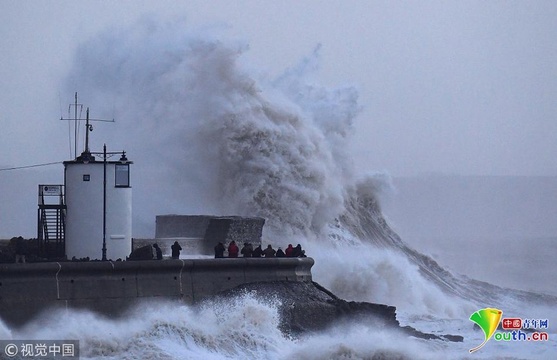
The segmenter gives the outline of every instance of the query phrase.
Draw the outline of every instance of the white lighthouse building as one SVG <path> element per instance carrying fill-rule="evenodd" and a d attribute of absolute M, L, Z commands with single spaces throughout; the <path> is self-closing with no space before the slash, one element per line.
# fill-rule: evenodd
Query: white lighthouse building
<path fill-rule="evenodd" d="M 62 259 L 123 260 L 130 255 L 132 248 L 132 189 L 130 183 L 130 166 L 132 162 L 127 159 L 125 151 L 107 152 L 105 144 L 102 152 L 89 152 L 89 132 L 93 130 L 90 121 L 102 121 L 115 122 L 113 120 L 89 119 L 89 107 L 86 112 L 85 141 L 85 150 L 77 157 L 77 122 L 82 120 L 77 117 L 78 108 L 84 108 L 78 101 L 76 92 L 74 105 L 75 115 L 74 119 L 60 119 L 74 121 L 75 139 L 74 160 L 64 161 L 64 185 L 39 185 L 37 238 L 39 247 L 38 256 L 51 259 Z"/>
<path fill-rule="evenodd" d="M 130 185 L 130 161 L 125 157 L 125 152 L 121 152 L 121 158 L 116 161 L 107 161 L 107 152 L 97 153 L 101 158 L 96 157 L 86 149 L 76 160 L 64 162 L 65 171 L 66 211 L 66 221 L 65 248 L 67 258 L 109 260 L 125 259 L 131 253 L 132 221 L 132 189 Z"/>

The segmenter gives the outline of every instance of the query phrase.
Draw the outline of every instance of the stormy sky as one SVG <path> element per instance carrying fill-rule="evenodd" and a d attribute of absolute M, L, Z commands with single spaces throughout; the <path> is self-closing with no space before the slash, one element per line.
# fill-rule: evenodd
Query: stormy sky
<path fill-rule="evenodd" d="M 360 112 L 355 119 L 350 153 L 357 172 L 390 174 L 395 190 L 380 199 L 389 224 L 412 246 L 433 256 L 445 266 L 480 279 L 518 288 L 553 291 L 543 278 L 533 279 L 524 276 L 530 265 L 523 253 L 547 266 L 554 251 L 557 177 L 557 1 L 311 1 L 307 0 L 257 1 L 164 1 L 32 1 L 0 0 L 0 239 L 15 236 L 36 237 L 37 185 L 63 183 L 63 168 L 60 164 L 21 170 L 2 170 L 7 168 L 72 160 L 72 133 L 60 116 L 68 117 L 68 105 L 78 90 L 81 103 L 92 108 L 92 118 L 116 118 L 116 124 L 94 124 L 93 143 L 97 152 L 104 141 L 119 151 L 121 144 L 134 144 L 131 150 L 140 148 L 126 119 L 136 116 L 141 127 L 141 109 L 94 102 L 103 98 L 81 83 L 71 85 L 70 76 L 79 72 L 78 49 L 110 49 L 109 54 L 126 52 L 127 43 L 115 42 L 122 50 L 112 52 L 109 33 L 119 34 L 119 39 L 134 39 L 123 35 L 139 23 L 165 24 L 193 35 L 220 37 L 246 45 L 239 60 L 250 69 L 250 75 L 274 80 L 319 48 L 319 69 L 313 80 L 322 87 L 356 87 Z M 174 211 L 170 206 L 153 206 L 152 199 L 163 201 L 157 187 L 141 186 L 138 176 L 144 153 L 128 153 L 134 162 L 134 237 L 153 237 L 155 215 Z M 490 258 L 478 262 L 475 249 L 488 247 Z M 507 260 L 520 254 L 521 264 L 509 272 Z M 107 54 L 90 54 L 94 62 Z M 506 271 L 494 272 L 493 266 L 499 266 Z"/>
<path fill-rule="evenodd" d="M 553 1 L 423 1 L 415 2 L 367 1 L 119 1 L 2 1 L 0 5 L 0 125 L 0 164 L 3 168 L 64 160 L 69 157 L 67 124 L 58 120 L 73 99 L 73 94 L 63 85 L 79 45 L 109 28 L 120 29 L 146 17 L 162 22 L 181 21 L 199 33 L 208 28 L 219 28 L 230 37 L 244 40 L 250 47 L 241 57 L 271 77 L 298 62 L 321 43 L 321 66 L 317 81 L 330 86 L 353 85 L 359 90 L 362 110 L 355 123 L 354 160 L 362 171 L 386 171 L 395 177 L 435 173 L 471 175 L 557 175 L 556 139 L 557 129 L 557 41 L 557 4 Z"/>
<path fill-rule="evenodd" d="M 356 87 L 361 110 L 354 121 L 352 148 L 347 150 L 360 173 L 382 172 L 396 178 L 418 176 L 459 175 L 557 176 L 557 122 L 555 118 L 557 107 L 557 3 L 553 1 L 279 1 L 14 1 L 0 0 L 0 169 L 73 159 L 71 132 L 62 117 L 68 117 L 68 104 L 73 102 L 75 90 L 80 93 L 80 102 L 91 107 L 93 118 L 116 118 L 116 124 L 94 124 L 93 143 L 98 151 L 106 140 L 111 149 L 135 142 L 119 109 L 111 110 L 115 104 L 95 103 L 99 96 L 80 83 L 68 87 L 68 77 L 76 71 L 76 53 L 85 44 L 108 38 L 106 34 L 127 32 L 137 23 L 169 24 L 190 34 L 218 36 L 247 45 L 240 57 L 253 74 L 269 80 L 279 76 L 319 48 L 319 69 L 313 80 L 322 87 Z M 519 180 L 515 186 L 459 181 L 437 186 L 432 181 L 395 182 L 396 192 L 384 205 L 390 224 L 409 242 L 413 237 L 482 236 L 509 234 L 553 236 L 555 178 L 525 183 Z M 23 170 L 0 171 L 0 237 L 36 236 L 37 184 L 63 183 L 63 167 L 59 164 Z M 148 197 L 153 189 L 134 187 L 134 215 L 141 211 L 141 196 Z M 155 211 L 144 216 L 145 226 L 133 236 L 151 236 Z M 137 108 L 125 108 L 127 118 L 143 116 Z M 138 168 L 140 154 L 129 154 Z M 108 43 L 97 48 L 111 48 Z"/>

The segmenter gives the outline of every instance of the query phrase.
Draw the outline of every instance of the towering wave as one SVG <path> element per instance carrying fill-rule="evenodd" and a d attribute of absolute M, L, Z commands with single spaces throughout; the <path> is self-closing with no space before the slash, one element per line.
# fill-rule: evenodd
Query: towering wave
<path fill-rule="evenodd" d="M 240 57 L 248 46 L 234 42 L 226 42 L 207 36 L 197 36 L 144 21 L 128 31 L 106 33 L 83 45 L 79 50 L 74 70 L 70 77 L 70 87 L 84 88 L 90 103 L 114 106 L 119 126 L 127 130 L 123 137 L 131 140 L 131 154 L 141 154 L 142 164 L 156 163 L 158 167 L 144 170 L 150 177 L 159 173 L 158 198 L 172 199 L 165 191 L 178 188 L 178 199 L 192 200 L 191 191 L 196 195 L 195 204 L 218 213 L 256 214 L 267 218 L 269 228 L 274 235 L 309 235 L 317 232 L 342 212 L 347 187 L 353 180 L 353 170 L 347 151 L 353 120 L 358 112 L 357 91 L 351 87 L 331 89 L 305 82 L 305 78 L 314 70 L 319 48 L 298 67 L 290 69 L 274 81 L 257 81 L 241 64 Z"/>
<path fill-rule="evenodd" d="M 316 262 L 316 277 L 340 295 L 360 300 L 384 302 L 414 310 L 420 303 L 420 312 L 437 313 L 441 307 L 447 315 L 454 315 L 462 305 L 457 299 L 465 299 L 476 303 L 491 302 L 492 307 L 503 301 L 498 287 L 452 275 L 430 258 L 408 247 L 388 225 L 380 211 L 377 194 L 386 183 L 372 176 L 361 177 L 352 164 L 349 151 L 354 119 L 359 114 L 358 93 L 354 87 L 327 88 L 311 82 L 311 77 L 318 67 L 319 47 L 298 65 L 288 69 L 278 78 L 270 80 L 242 62 L 242 55 L 249 47 L 243 42 L 222 39 L 222 35 L 198 34 L 174 25 L 161 25 L 145 19 L 131 28 L 106 32 L 83 44 L 79 50 L 68 81 L 68 92 L 77 89 L 101 112 L 116 112 L 117 130 L 101 130 L 97 136 L 125 146 L 136 163 L 134 205 L 136 220 L 135 232 L 147 230 L 155 215 L 169 212 L 255 215 L 267 218 L 265 238 L 272 243 L 304 241 L 312 253 L 330 261 Z M 354 257 L 355 252 L 363 259 L 348 265 L 345 257 Z M 347 266 L 355 266 L 352 271 L 360 276 L 346 277 Z M 531 296 L 525 293 L 514 292 L 517 298 Z M 330 247 L 336 247 L 335 254 L 325 251 Z M 460 312 L 473 310 L 471 305 Z"/>

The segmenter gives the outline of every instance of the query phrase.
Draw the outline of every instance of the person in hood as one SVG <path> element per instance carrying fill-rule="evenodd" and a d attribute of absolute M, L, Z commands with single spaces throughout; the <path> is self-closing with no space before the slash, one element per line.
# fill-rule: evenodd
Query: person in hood
<path fill-rule="evenodd" d="M 260 258 L 261 257 L 263 252 L 262 251 L 261 245 L 259 245 L 253 250 L 252 257 Z"/>
<path fill-rule="evenodd" d="M 175 243 L 171 246 L 172 254 L 172 259 L 179 259 L 180 253 L 180 252 L 182 249 L 182 248 L 178 242 L 176 240 Z"/>
<path fill-rule="evenodd" d="M 156 242 L 154 245 L 153 243 L 153 248 L 155 249 L 156 253 L 156 259 L 158 260 L 162 260 L 163 256 L 162 253 L 162 251 Z"/>
<path fill-rule="evenodd" d="M 238 257 L 239 249 L 234 240 L 229 244 L 228 249 L 228 257 L 231 258 L 236 258 Z"/>
<path fill-rule="evenodd" d="M 251 243 L 244 243 L 244 247 L 241 249 L 241 253 L 243 256 L 244 257 L 252 257 L 253 249 Z"/>
<path fill-rule="evenodd" d="M 292 245 L 293 244 L 288 244 L 288 246 L 285 251 L 286 258 L 287 257 L 293 257 L 293 253 L 294 249 Z"/>
<path fill-rule="evenodd" d="M 20 237 L 16 238 L 15 253 L 15 262 L 18 263 L 26 263 L 26 257 L 27 249 L 25 240 L 20 236 Z"/>
<path fill-rule="evenodd" d="M 275 257 L 276 251 L 273 249 L 271 244 L 270 243 L 264 251 L 263 249 L 263 253 L 266 258 L 268 258 Z"/>
<path fill-rule="evenodd" d="M 300 256 L 302 253 L 302 248 L 300 244 L 299 244 L 295 247 L 294 248 L 292 254 L 293 257 L 300 257 Z"/>
<path fill-rule="evenodd" d="M 224 251 L 226 250 L 222 242 L 219 242 L 215 247 L 214 249 L 215 253 L 215 258 L 223 258 L 224 256 Z"/>

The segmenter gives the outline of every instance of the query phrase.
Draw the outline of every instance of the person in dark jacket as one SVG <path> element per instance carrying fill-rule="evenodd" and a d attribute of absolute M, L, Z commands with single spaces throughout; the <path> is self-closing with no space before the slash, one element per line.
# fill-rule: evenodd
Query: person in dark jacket
<path fill-rule="evenodd" d="M 162 260 L 163 257 L 162 253 L 162 251 L 156 242 L 154 245 L 153 243 L 153 247 L 154 247 L 156 252 L 156 256 L 157 260 Z"/>
<path fill-rule="evenodd" d="M 214 249 L 215 253 L 215 258 L 223 258 L 224 256 L 224 251 L 226 250 L 222 242 L 219 242 L 215 247 Z"/>
<path fill-rule="evenodd" d="M 241 249 L 241 253 L 243 256 L 244 257 L 252 257 L 253 249 L 251 243 L 244 243 L 244 247 Z"/>
<path fill-rule="evenodd" d="M 18 263 L 26 263 L 26 254 L 27 252 L 25 240 L 20 236 L 20 237 L 16 238 L 15 255 L 15 262 Z"/>
<path fill-rule="evenodd" d="M 271 244 L 270 243 L 264 251 L 263 249 L 263 253 L 266 258 L 268 258 L 275 257 L 276 251 L 273 249 Z"/>
<path fill-rule="evenodd" d="M 300 256 L 302 253 L 302 248 L 300 244 L 299 244 L 293 249 L 292 253 L 292 257 L 300 257 Z"/>
<path fill-rule="evenodd" d="M 231 241 L 231 242 L 228 247 L 228 257 L 231 258 L 236 258 L 238 257 L 239 249 L 235 242 L 236 241 Z"/>
<path fill-rule="evenodd" d="M 292 244 L 288 244 L 288 246 L 285 251 L 286 258 L 287 257 L 291 257 L 293 256 L 293 252 L 294 248 L 293 248 Z"/>
<path fill-rule="evenodd" d="M 262 250 L 261 245 L 259 245 L 253 250 L 252 257 L 260 258 L 262 255 Z"/>
<path fill-rule="evenodd" d="M 182 249 L 182 248 L 178 242 L 176 240 L 175 243 L 171 246 L 172 254 L 172 259 L 179 259 L 180 253 L 180 252 Z"/>
<path fill-rule="evenodd" d="M 276 257 L 284 257 L 286 256 L 284 251 L 281 248 L 280 246 L 276 252 Z"/>

